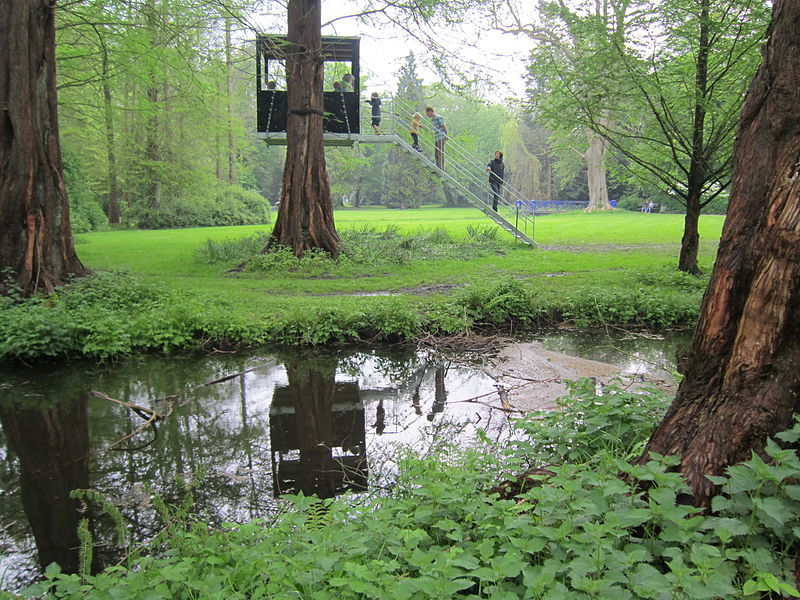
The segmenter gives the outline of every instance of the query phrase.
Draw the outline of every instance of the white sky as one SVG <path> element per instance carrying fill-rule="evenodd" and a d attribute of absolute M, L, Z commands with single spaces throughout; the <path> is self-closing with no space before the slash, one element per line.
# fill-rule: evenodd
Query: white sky
<path fill-rule="evenodd" d="M 484 82 L 481 86 L 482 95 L 488 100 L 502 102 L 508 98 L 521 99 L 525 91 L 524 62 L 533 44 L 529 39 L 488 30 L 488 23 L 474 21 L 463 25 L 460 31 L 453 28 L 436 30 L 434 35 L 444 49 L 438 53 L 440 57 L 449 55 L 459 68 Z M 383 93 L 396 91 L 397 73 L 409 52 L 413 51 L 416 57 L 418 75 L 426 85 L 440 80 L 432 64 L 432 57 L 424 46 L 404 32 L 389 24 L 378 26 L 365 24 L 354 18 L 341 19 L 323 29 L 323 35 L 361 36 L 361 62 L 362 74 L 367 73 L 371 75 L 369 87 Z M 322 23 L 358 12 L 358 0 L 322 0 Z M 285 20 L 275 19 L 272 26 L 262 25 L 270 32 L 285 33 Z"/>

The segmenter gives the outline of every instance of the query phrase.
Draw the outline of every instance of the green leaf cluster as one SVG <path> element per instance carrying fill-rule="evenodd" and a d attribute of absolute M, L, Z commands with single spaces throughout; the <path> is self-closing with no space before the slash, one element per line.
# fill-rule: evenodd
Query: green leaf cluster
<path fill-rule="evenodd" d="M 381 496 L 327 500 L 298 496 L 291 498 L 292 507 L 271 522 L 259 521 L 210 528 L 207 524 L 187 522 L 187 510 L 158 542 L 167 547 L 92 576 L 62 574 L 55 565 L 46 570 L 45 581 L 28 589 L 23 595 L 59 598 L 289 598 L 518 599 L 750 599 L 800 595 L 793 585 L 794 545 L 800 520 L 800 495 L 796 492 L 800 461 L 795 452 L 770 441 L 763 460 L 755 456 L 714 480 L 722 489 L 709 515 L 677 501 L 688 489 L 674 468 L 680 459 L 655 455 L 645 464 L 632 465 L 623 458 L 644 441 L 664 401 L 648 393 L 638 399 L 614 386 L 598 396 L 582 381 L 563 402 L 562 436 L 552 432 L 557 416 L 526 419 L 519 432 L 528 440 L 501 451 L 488 445 L 462 451 L 444 444 L 422 458 L 409 451 L 401 454 L 399 475 L 393 487 Z M 496 484 L 507 468 L 517 469 L 535 454 L 539 460 L 565 456 L 563 464 L 547 466 L 549 474 L 512 498 L 500 497 Z M 800 439 L 800 424 L 779 437 L 789 443 Z M 557 450 L 568 440 L 575 453 Z M 586 412 L 597 405 L 597 417 Z"/>

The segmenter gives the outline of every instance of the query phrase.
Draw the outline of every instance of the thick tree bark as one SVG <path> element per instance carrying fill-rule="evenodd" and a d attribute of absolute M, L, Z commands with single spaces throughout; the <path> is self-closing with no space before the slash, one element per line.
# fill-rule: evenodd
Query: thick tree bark
<path fill-rule="evenodd" d="M 54 8 L 48 0 L 4 1 L 0 2 L 0 269 L 10 269 L 18 286 L 29 296 L 39 290 L 50 291 L 70 274 L 80 275 L 86 272 L 74 250 L 60 147 L 56 105 Z M 4 292 L 0 278 L 0 293 Z"/>
<path fill-rule="evenodd" d="M 680 469 L 686 477 L 697 506 L 708 506 L 715 488 L 705 476 L 721 474 L 727 466 L 747 458 L 762 446 L 766 437 L 789 427 L 794 413 L 800 408 L 800 161 L 800 88 L 795 77 L 800 70 L 800 4 L 795 0 L 775 0 L 769 40 L 763 52 L 763 62 L 750 87 L 742 111 L 739 133 L 734 149 L 731 197 L 716 264 L 705 296 L 683 380 L 671 408 L 651 438 L 640 461 L 651 452 L 681 455 Z"/>
<path fill-rule="evenodd" d="M 282 183 L 281 200 L 275 227 L 267 248 L 277 245 L 291 247 L 295 255 L 300 257 L 308 250 L 315 248 L 327 251 L 334 257 L 338 257 L 340 240 L 334 224 L 333 207 L 325 161 L 323 141 L 323 60 L 321 50 L 321 0 L 290 0 L 288 8 L 287 53 L 287 92 L 289 113 L 287 117 L 287 152 Z"/>

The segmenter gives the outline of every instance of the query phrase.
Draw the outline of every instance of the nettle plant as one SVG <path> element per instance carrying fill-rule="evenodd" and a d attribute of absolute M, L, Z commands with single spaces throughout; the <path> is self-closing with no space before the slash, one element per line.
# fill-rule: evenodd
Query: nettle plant
<path fill-rule="evenodd" d="M 269 523 L 228 524 L 214 530 L 204 523 L 173 525 L 158 551 L 97 575 L 67 575 L 49 568 L 44 582 L 26 591 L 27 596 L 48 593 L 57 598 L 76 597 L 386 599 L 652 599 L 765 599 L 800 595 L 792 584 L 797 534 L 800 528 L 800 461 L 794 451 L 770 440 L 763 452 L 713 480 L 721 489 L 709 515 L 677 501 L 688 490 L 676 468 L 679 458 L 653 455 L 648 463 L 634 466 L 628 461 L 640 448 L 667 402 L 655 394 L 607 386 L 599 396 L 590 381 L 582 381 L 562 403 L 562 412 L 531 416 L 519 422 L 521 439 L 501 452 L 494 445 L 462 450 L 444 443 L 422 457 L 406 451 L 399 460 L 401 471 L 394 485 L 381 495 L 323 500 L 299 496 L 292 498 L 294 508 Z M 501 496 L 497 478 L 533 466 L 541 467 L 528 489 L 511 497 Z M 781 443 L 794 444 L 800 437 L 800 424 L 777 437 Z"/>

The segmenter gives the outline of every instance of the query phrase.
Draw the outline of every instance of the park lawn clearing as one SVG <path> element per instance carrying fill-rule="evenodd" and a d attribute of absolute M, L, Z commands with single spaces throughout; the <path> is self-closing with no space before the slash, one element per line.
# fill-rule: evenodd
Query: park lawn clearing
<path fill-rule="evenodd" d="M 458 289 L 506 281 L 519 281 L 530 294 L 548 298 L 548 305 L 558 305 L 558 298 L 580 298 L 606 290 L 630 289 L 637 274 L 670 272 L 676 268 L 684 216 L 613 211 L 588 213 L 574 212 L 537 217 L 534 225 L 539 249 L 522 245 L 504 232 L 497 238 L 505 254 L 493 254 L 470 260 L 415 261 L 404 265 L 385 266 L 357 276 L 333 271 L 314 276 L 288 272 L 253 273 L 232 271 L 203 261 L 197 251 L 208 240 L 234 240 L 271 232 L 271 225 L 160 230 L 110 231 L 78 235 L 76 248 L 81 259 L 91 270 L 123 270 L 159 286 L 196 298 L 209 298 L 218 304 L 229 305 L 232 313 L 245 316 L 246 320 L 273 319 L 302 310 L 353 314 L 399 303 L 412 311 L 426 303 L 431 296 L 448 296 Z M 427 208 L 400 210 L 376 208 L 336 210 L 337 230 L 392 227 L 407 234 L 444 227 L 453 238 L 465 237 L 467 228 L 492 226 L 477 208 Z M 701 244 L 700 263 L 705 271 L 710 269 L 723 223 L 723 216 L 703 216 L 700 221 Z"/>
<path fill-rule="evenodd" d="M 486 224 L 477 210 L 428 208 L 417 211 L 374 211 L 375 216 L 394 215 L 388 239 L 370 232 L 364 260 L 344 258 L 337 263 L 323 254 L 299 260 L 289 253 L 259 256 L 261 271 L 233 271 L 232 266 L 209 262 L 199 251 L 209 239 L 227 240 L 267 234 L 268 226 L 146 231 L 113 231 L 79 235 L 76 248 L 82 261 L 96 274 L 60 289 L 51 297 L 17 303 L 11 298 L 1 305 L 0 338 L 6 340 L 0 361 L 74 358 L 110 359 L 140 352 L 167 353 L 253 347 L 342 345 L 356 343 L 413 343 L 436 337 L 485 332 L 519 332 L 568 322 L 579 327 L 608 326 L 647 328 L 652 331 L 689 327 L 695 322 L 707 280 L 676 271 L 681 216 L 627 213 L 555 215 L 537 219 L 538 238 L 554 245 L 535 248 L 519 245 L 510 236 L 450 241 Z M 340 232 L 350 226 L 363 231 L 369 211 L 336 213 Z M 723 218 L 711 217 L 701 222 L 704 239 L 717 239 Z M 710 269 L 715 244 L 705 242 L 700 266 Z M 453 233 L 442 235 L 441 224 L 452 218 Z M 394 252 L 405 252 L 406 245 L 416 250 L 393 263 Z M 257 255 L 261 241 L 241 246 Z M 408 240 L 397 235 L 398 229 L 410 232 Z M 469 259 L 473 241 L 476 259 Z M 225 261 L 236 255 L 222 253 Z M 444 239 L 443 248 L 433 242 Z"/>

